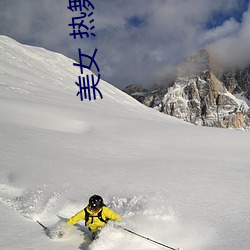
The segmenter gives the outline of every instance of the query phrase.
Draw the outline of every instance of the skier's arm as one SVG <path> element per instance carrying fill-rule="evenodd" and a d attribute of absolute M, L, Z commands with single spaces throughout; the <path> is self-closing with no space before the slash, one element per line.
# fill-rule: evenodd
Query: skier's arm
<path fill-rule="evenodd" d="M 69 219 L 67 222 L 67 224 L 73 225 L 80 221 L 80 220 L 84 220 L 85 216 L 85 212 L 84 209 L 80 211 Z"/>
<path fill-rule="evenodd" d="M 111 220 L 114 221 L 120 222 L 122 220 L 121 216 L 117 214 L 112 210 L 106 207 L 104 208 L 105 212 L 105 216 L 106 218 Z"/>

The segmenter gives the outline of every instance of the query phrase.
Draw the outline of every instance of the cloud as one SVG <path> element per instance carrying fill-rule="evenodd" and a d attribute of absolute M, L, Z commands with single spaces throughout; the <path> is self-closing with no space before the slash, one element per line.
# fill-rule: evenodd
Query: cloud
<path fill-rule="evenodd" d="M 220 26 L 216 26 L 218 27 L 208 30 L 204 31 L 204 33 L 201 37 L 200 42 L 202 44 L 210 44 L 216 41 L 218 41 L 233 34 L 237 33 L 240 27 L 240 25 L 233 17 L 228 20 L 224 21 L 224 23 Z"/>
<path fill-rule="evenodd" d="M 20 1 L 6 0 L 1 0 L 0 21 L 0 33 L 11 36 L 21 42 L 32 44 L 62 53 L 74 59 L 78 59 L 78 47 L 87 54 L 92 55 L 96 47 L 98 49 L 96 60 L 101 70 L 101 77 L 118 87 L 122 88 L 131 83 L 141 83 L 148 87 L 156 82 L 166 79 L 174 66 L 182 60 L 199 49 L 210 45 L 214 52 L 229 61 L 225 48 L 235 48 L 239 43 L 242 47 L 241 55 L 248 48 L 249 34 L 249 15 L 246 11 L 241 23 L 233 14 L 241 7 L 238 0 L 199 0 L 153 0 L 132 0 L 128 1 L 120 0 L 91 0 L 95 7 L 94 16 L 95 31 L 96 37 L 78 39 L 69 36 L 73 29 L 68 25 L 75 14 L 67 8 L 69 1 L 53 0 L 24 0 Z M 219 23 L 214 18 L 220 16 L 226 19 Z M 208 23 L 214 23 L 213 29 L 208 29 Z"/>
<path fill-rule="evenodd" d="M 226 67 L 233 67 L 237 66 L 242 67 L 246 66 L 250 64 L 250 57 L 249 53 L 250 49 L 250 8 L 243 14 L 242 22 L 237 24 L 239 26 L 235 29 L 233 31 L 220 39 L 215 40 L 214 42 L 210 44 L 210 51 L 214 54 L 215 59 L 218 63 L 223 65 Z M 221 29 L 226 28 L 226 23 Z"/>

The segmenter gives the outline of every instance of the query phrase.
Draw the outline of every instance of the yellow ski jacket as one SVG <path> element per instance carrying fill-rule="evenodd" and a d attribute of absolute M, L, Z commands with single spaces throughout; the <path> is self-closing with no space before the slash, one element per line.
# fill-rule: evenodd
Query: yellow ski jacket
<path fill-rule="evenodd" d="M 109 208 L 105 206 L 103 206 L 99 211 L 95 212 L 91 211 L 88 207 L 85 208 L 89 214 L 89 216 L 88 221 L 85 221 L 86 224 L 92 233 L 94 233 L 96 232 L 106 224 L 105 221 L 112 220 L 112 221 L 116 221 L 120 222 L 121 221 L 121 217 L 112 210 Z M 73 225 L 82 220 L 85 220 L 85 210 L 83 209 L 73 216 L 67 221 L 67 224 L 69 224 Z M 99 216 L 101 211 L 101 217 L 104 221 L 103 221 L 98 218 L 98 214 Z"/>

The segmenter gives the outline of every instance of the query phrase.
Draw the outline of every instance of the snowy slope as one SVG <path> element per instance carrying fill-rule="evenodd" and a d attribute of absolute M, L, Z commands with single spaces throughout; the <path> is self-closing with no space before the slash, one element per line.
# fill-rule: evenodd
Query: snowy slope
<path fill-rule="evenodd" d="M 85 206 L 90 195 L 96 193 L 102 195 L 107 205 L 123 216 L 122 225 L 136 232 L 173 247 L 181 247 L 186 250 L 238 249 L 246 250 L 250 248 L 249 230 L 250 201 L 249 132 L 204 128 L 190 125 L 147 108 L 103 80 L 98 86 L 103 95 L 103 99 L 81 101 L 76 95 L 77 91 L 75 83 L 80 71 L 72 65 L 73 61 L 61 55 L 40 48 L 24 46 L 9 38 L 0 35 L 0 210 L 2 214 L 0 244 L 1 249 L 83 249 L 99 250 L 110 249 L 133 250 L 140 249 L 149 250 L 163 248 L 145 240 L 108 225 L 102 232 L 99 239 L 91 244 L 78 227 L 73 227 L 62 240 L 51 240 L 42 232 L 42 228 L 36 223 L 37 219 L 52 227 L 59 219 L 57 215 L 68 218 Z"/>

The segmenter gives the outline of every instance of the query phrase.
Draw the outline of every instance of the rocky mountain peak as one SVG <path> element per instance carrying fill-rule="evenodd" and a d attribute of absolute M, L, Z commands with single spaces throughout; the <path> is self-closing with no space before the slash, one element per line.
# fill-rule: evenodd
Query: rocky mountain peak
<path fill-rule="evenodd" d="M 197 75 L 201 75 L 206 73 L 206 72 L 210 70 L 210 65 L 209 54 L 207 50 L 206 49 L 202 49 L 190 57 L 189 57 L 178 67 L 177 72 L 177 77 L 193 77 Z"/>
<path fill-rule="evenodd" d="M 246 97 L 249 92 L 250 81 L 249 66 L 248 70 L 234 71 L 217 74 L 212 69 L 209 51 L 204 48 L 193 55 L 189 57 L 178 67 L 176 79 L 171 86 L 167 86 L 155 87 L 147 91 L 140 92 L 139 98 L 133 93 L 129 93 L 139 101 L 150 107 L 154 108 L 168 115 L 174 116 L 197 125 L 216 127 L 244 129 L 250 128 L 250 111 L 249 107 L 245 101 L 237 98 L 232 94 L 239 93 L 244 93 Z"/>

